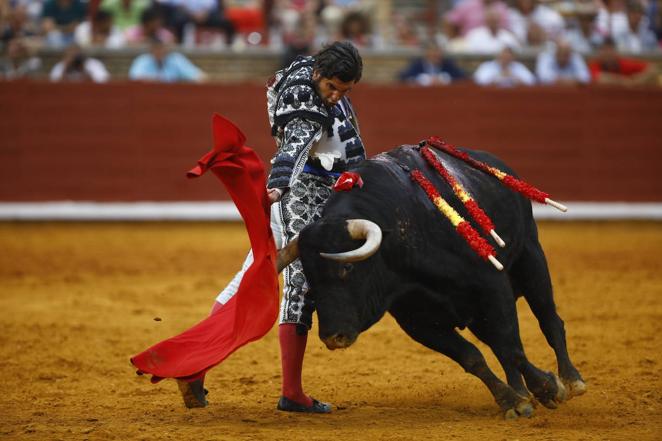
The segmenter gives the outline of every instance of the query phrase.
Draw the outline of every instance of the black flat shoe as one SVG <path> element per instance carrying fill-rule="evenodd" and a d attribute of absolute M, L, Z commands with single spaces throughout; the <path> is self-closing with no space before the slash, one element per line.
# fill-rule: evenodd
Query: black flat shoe
<path fill-rule="evenodd" d="M 313 398 L 312 400 L 313 402 L 312 406 L 307 407 L 289 399 L 281 395 L 277 405 L 277 410 L 289 412 L 316 413 L 330 413 L 332 410 L 332 406 L 329 404 L 321 402 Z"/>
<path fill-rule="evenodd" d="M 203 381 L 201 379 L 190 382 L 181 380 L 177 380 L 177 383 L 186 407 L 189 408 L 200 408 L 205 407 L 209 404 L 206 399 L 207 390 L 203 386 Z"/>

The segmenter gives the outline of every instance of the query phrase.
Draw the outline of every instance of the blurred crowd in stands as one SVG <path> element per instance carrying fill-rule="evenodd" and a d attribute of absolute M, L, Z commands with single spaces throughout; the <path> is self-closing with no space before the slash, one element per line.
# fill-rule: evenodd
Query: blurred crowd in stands
<path fill-rule="evenodd" d="M 642 59 L 660 52 L 662 36 L 662 0 L 408 0 L 16 0 L 0 0 L 0 43 L 2 47 L 0 78 L 11 79 L 35 76 L 44 69 L 39 54 L 43 50 L 61 50 L 61 61 L 50 68 L 51 81 L 108 81 L 111 75 L 102 62 L 89 55 L 90 50 L 130 50 L 142 52 L 133 60 L 128 72 L 129 79 L 170 82 L 181 81 L 200 82 L 210 78 L 184 55 L 200 48 L 212 51 L 241 51 L 254 46 L 267 48 L 281 54 L 283 67 L 297 56 L 313 53 L 327 42 L 339 39 L 351 41 L 362 50 L 384 52 L 413 48 L 421 52 L 402 71 L 397 79 L 406 83 L 422 86 L 443 85 L 458 81 L 472 81 L 482 85 L 510 86 L 540 84 L 586 84 L 592 82 L 612 84 L 642 84 L 659 82 L 659 73 L 654 64 Z M 464 72 L 452 58 L 477 57 L 484 61 L 472 72 Z M 517 60 L 523 54 L 534 54 L 536 61 L 532 70 Z"/>

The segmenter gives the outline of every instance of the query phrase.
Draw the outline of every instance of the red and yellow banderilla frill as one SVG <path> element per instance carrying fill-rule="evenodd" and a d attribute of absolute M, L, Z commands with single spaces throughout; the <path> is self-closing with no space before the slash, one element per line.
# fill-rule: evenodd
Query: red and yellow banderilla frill
<path fill-rule="evenodd" d="M 530 199 L 541 203 L 550 205 L 559 210 L 565 212 L 567 211 L 567 207 L 549 198 L 549 194 L 542 191 L 522 180 L 516 178 L 494 167 L 472 158 L 466 153 L 461 151 L 437 137 L 431 137 L 425 141 L 430 145 L 465 162 L 475 168 L 485 172 L 495 177 L 504 183 L 506 186 Z"/>
<path fill-rule="evenodd" d="M 464 205 L 470 214 L 476 221 L 486 234 L 490 234 L 500 247 L 504 247 L 505 243 L 496 232 L 494 224 L 488 215 L 484 212 L 473 198 L 456 179 L 444 166 L 434 153 L 427 147 L 423 147 L 420 151 L 425 160 L 442 176 L 451 187 L 456 195 Z"/>
<path fill-rule="evenodd" d="M 496 254 L 494 249 L 453 207 L 448 204 L 438 192 L 430 181 L 418 170 L 413 170 L 410 174 L 412 180 L 418 184 L 424 191 L 428 197 L 437 208 L 451 223 L 455 229 L 465 240 L 476 253 L 485 260 L 489 260 L 498 270 L 502 270 L 503 266 L 495 257 Z"/>

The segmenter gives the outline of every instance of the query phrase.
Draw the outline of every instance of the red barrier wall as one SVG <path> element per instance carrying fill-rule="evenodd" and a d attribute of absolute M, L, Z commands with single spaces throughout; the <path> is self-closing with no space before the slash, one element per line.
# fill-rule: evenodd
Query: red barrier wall
<path fill-rule="evenodd" d="M 274 149 L 267 122 L 264 88 L 252 85 L 171 85 L 119 83 L 105 85 L 83 84 L 0 83 L 0 201 L 94 200 L 99 201 L 183 201 L 227 199 L 227 195 L 214 179 L 186 180 L 185 173 L 211 146 L 210 116 L 216 111 L 235 121 L 247 135 L 249 143 L 268 161 Z M 405 143 L 413 143 L 434 134 L 454 144 L 492 151 L 504 158 L 524 178 L 563 201 L 662 201 L 662 136 L 662 91 L 654 90 L 528 88 L 512 90 L 483 89 L 467 86 L 429 89 L 359 84 L 351 94 L 359 115 L 364 140 L 371 154 Z"/>

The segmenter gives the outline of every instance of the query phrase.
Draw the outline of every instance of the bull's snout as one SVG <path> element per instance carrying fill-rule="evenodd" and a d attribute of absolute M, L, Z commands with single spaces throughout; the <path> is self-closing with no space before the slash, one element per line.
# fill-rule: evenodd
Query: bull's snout
<path fill-rule="evenodd" d="M 322 338 L 322 340 L 325 344 L 329 350 L 341 349 L 346 348 L 352 345 L 357 339 L 357 335 L 348 336 L 348 335 L 338 333 L 326 338 Z"/>

